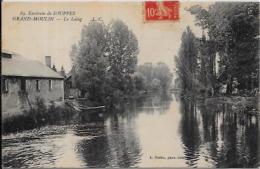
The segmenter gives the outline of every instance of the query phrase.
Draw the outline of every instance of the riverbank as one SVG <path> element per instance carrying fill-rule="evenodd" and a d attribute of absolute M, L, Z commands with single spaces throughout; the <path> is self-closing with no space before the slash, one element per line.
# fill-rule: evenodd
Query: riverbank
<path fill-rule="evenodd" d="M 259 104 L 259 100 L 257 96 L 253 97 L 234 96 L 229 96 L 231 97 L 226 96 L 222 96 L 218 97 L 206 98 L 205 103 L 206 105 L 211 104 L 228 104 L 232 106 L 232 110 L 239 112 L 244 112 L 255 115 L 260 115 L 259 107 L 258 102 Z"/>
<path fill-rule="evenodd" d="M 199 95 L 190 94 L 186 94 L 184 95 L 180 95 L 180 98 L 186 100 L 192 101 L 196 101 L 200 102 L 204 105 L 208 107 L 213 106 L 217 106 L 225 104 L 225 105 L 229 105 L 234 112 L 245 113 L 253 115 L 260 115 L 260 108 L 258 102 L 259 104 L 259 96 L 219 96 L 207 97 Z"/>
<path fill-rule="evenodd" d="M 69 107 L 64 104 L 59 105 L 55 105 L 53 102 L 50 106 L 48 106 L 41 101 L 38 101 L 36 105 L 32 108 L 28 110 L 24 110 L 16 115 L 11 116 L 3 118 L 2 121 L 2 133 L 4 134 L 12 132 L 17 132 L 19 131 L 32 129 L 40 127 L 47 125 L 58 124 L 64 124 L 70 121 L 75 113 L 75 112 L 76 111 Z"/>

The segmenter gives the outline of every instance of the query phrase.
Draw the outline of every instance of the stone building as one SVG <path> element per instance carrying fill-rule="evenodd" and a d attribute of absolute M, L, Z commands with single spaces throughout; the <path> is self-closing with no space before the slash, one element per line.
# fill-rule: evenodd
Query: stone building
<path fill-rule="evenodd" d="M 25 110 L 35 105 L 36 98 L 42 98 L 46 104 L 50 103 L 51 101 L 56 102 L 60 102 L 64 101 L 64 78 L 59 74 L 51 69 L 51 56 L 45 56 L 46 65 L 43 64 L 37 61 L 29 60 L 24 58 L 18 54 L 7 52 L 2 52 L 1 56 L 2 64 L 1 88 L 2 92 L 1 96 L 2 100 L 2 111 L 3 115 L 5 114 L 20 113 Z"/>

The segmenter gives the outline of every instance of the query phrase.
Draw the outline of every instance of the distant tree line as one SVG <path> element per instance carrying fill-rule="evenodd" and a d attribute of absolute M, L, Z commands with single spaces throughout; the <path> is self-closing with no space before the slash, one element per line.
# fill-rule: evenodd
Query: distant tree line
<path fill-rule="evenodd" d="M 158 62 L 158 63 L 154 65 L 151 63 L 145 63 L 141 65 L 138 65 L 137 68 L 135 75 L 136 78 L 139 79 L 137 84 L 137 88 L 140 89 L 146 90 L 148 92 L 154 92 L 158 91 L 162 92 L 166 92 L 170 89 L 173 76 L 170 69 L 167 64 L 166 64 L 162 62 Z"/>
<path fill-rule="evenodd" d="M 189 27 L 187 27 L 182 36 L 182 41 L 178 56 L 175 56 L 175 60 L 177 69 L 178 79 L 182 85 L 182 94 L 195 93 L 203 93 L 207 96 L 211 96 L 221 94 L 231 95 L 233 94 L 254 95 L 258 92 L 259 78 L 259 7 L 259 3 L 255 2 L 216 2 L 207 9 L 203 9 L 201 6 L 197 5 L 187 9 L 196 19 L 196 24 L 202 28 L 203 34 L 201 38 L 196 38 Z"/>

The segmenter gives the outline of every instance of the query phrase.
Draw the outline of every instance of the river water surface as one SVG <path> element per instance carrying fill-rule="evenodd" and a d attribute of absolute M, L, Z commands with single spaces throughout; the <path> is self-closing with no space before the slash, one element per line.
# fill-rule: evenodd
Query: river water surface
<path fill-rule="evenodd" d="M 258 134 L 259 132 L 257 116 L 247 115 L 232 112 L 232 105 L 206 105 L 202 103 L 186 101 L 182 101 L 173 95 L 172 98 L 156 97 L 151 97 L 126 104 L 125 108 L 120 111 L 110 112 L 100 116 L 101 120 L 71 125 L 47 126 L 37 129 L 6 135 L 2 137 L 2 156 L 3 166 L 8 167 L 256 167 L 259 163 L 259 145 Z"/>

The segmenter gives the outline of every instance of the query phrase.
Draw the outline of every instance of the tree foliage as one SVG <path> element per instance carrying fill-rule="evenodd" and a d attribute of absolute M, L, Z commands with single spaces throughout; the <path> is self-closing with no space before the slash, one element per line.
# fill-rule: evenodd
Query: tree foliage
<path fill-rule="evenodd" d="M 144 78 L 145 82 L 145 86 L 146 90 L 150 91 L 153 90 L 158 90 L 167 91 L 170 89 L 171 81 L 172 83 L 173 74 L 172 74 L 170 69 L 167 64 L 163 63 L 164 62 L 160 62 L 155 65 L 154 65 L 151 63 L 145 63 L 137 67 L 137 72 L 141 74 Z"/>
<path fill-rule="evenodd" d="M 177 69 L 177 73 L 180 79 L 181 83 L 183 87 L 183 92 L 186 93 L 189 91 L 193 91 L 195 88 L 196 77 L 195 77 L 198 65 L 197 58 L 198 52 L 196 46 L 196 39 L 194 35 L 189 27 L 188 26 L 184 32 L 183 31 L 181 42 L 181 46 L 179 50 L 178 57 L 175 57 L 175 60 Z"/>
<path fill-rule="evenodd" d="M 163 62 L 159 62 L 159 64 L 158 62 L 154 69 L 154 79 L 158 79 L 160 82 L 161 87 L 163 91 L 167 91 L 170 87 L 172 80 L 173 76 L 171 72 L 169 67 L 164 63 Z"/>
<path fill-rule="evenodd" d="M 107 25 L 101 22 L 91 22 L 83 27 L 81 34 L 81 38 L 78 44 L 72 46 L 70 55 L 75 69 L 76 85 L 82 92 L 85 97 L 94 102 L 101 103 L 105 103 L 107 100 L 115 95 L 124 95 L 128 91 L 129 83 L 132 83 L 131 76 L 134 72 L 137 63 L 138 45 L 137 39 L 131 30 L 121 21 L 116 20 Z"/>
<path fill-rule="evenodd" d="M 203 9 L 200 5 L 193 6 L 187 10 L 196 17 L 196 24 L 202 28 L 202 31 L 207 33 L 207 41 L 205 36 L 201 38 L 198 48 L 199 54 L 198 60 L 200 69 L 199 70 L 201 78 L 198 79 L 204 83 L 206 90 L 209 86 L 217 90 L 217 86 L 225 84 L 227 86 L 226 94 L 232 94 L 234 85 L 235 82 L 240 90 L 248 89 L 252 90 L 257 86 L 259 79 L 257 75 L 259 75 L 259 59 L 258 55 L 259 29 L 259 4 L 254 2 L 216 2 L 207 9 Z M 220 57 L 219 63 L 220 67 L 219 72 L 215 72 L 215 59 L 217 52 Z M 179 71 L 183 71 L 180 67 Z M 189 68 L 189 72 L 193 70 Z"/>
<path fill-rule="evenodd" d="M 128 88 L 131 82 L 131 76 L 135 71 L 136 66 L 137 62 L 137 55 L 139 51 L 138 48 L 138 42 L 135 36 L 132 31 L 128 29 L 128 28 L 122 21 L 118 20 L 111 22 L 108 29 L 109 33 L 109 39 L 107 51 L 107 55 L 109 63 L 112 79 L 113 86 L 115 86 L 123 92 L 130 92 Z"/>

